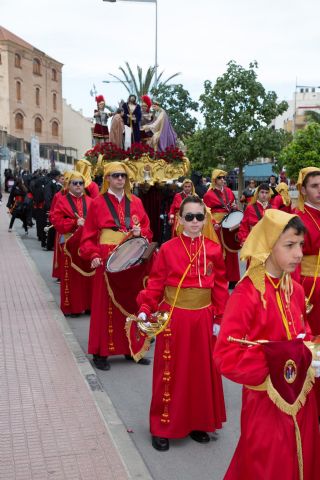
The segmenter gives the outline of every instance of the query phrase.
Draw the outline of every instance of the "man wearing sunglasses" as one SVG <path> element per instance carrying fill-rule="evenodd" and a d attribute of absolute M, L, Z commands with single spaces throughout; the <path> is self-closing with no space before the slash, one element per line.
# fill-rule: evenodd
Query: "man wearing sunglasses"
<path fill-rule="evenodd" d="M 129 285 L 140 280 L 132 276 L 129 269 L 125 271 L 122 283 L 126 286 L 125 293 L 122 293 L 121 286 L 113 290 L 105 272 L 105 264 L 112 251 L 121 242 L 130 234 L 135 237 L 144 236 L 149 242 L 152 238 L 149 220 L 140 199 L 131 193 L 128 168 L 120 162 L 112 162 L 105 166 L 103 185 L 99 197 L 93 200 L 84 228 L 80 247 L 83 258 L 91 261 L 92 269 L 96 271 L 94 281 L 91 315 L 88 348 L 88 353 L 93 354 L 93 361 L 96 368 L 103 370 L 110 370 L 109 356 L 124 355 L 127 360 L 131 360 L 129 344 L 125 332 L 126 317 L 121 301 L 122 295 L 126 295 L 126 302 L 132 293 Z M 141 359 L 139 363 L 146 364 L 151 363 L 148 359 Z"/>
<path fill-rule="evenodd" d="M 227 172 L 220 169 L 214 169 L 212 173 L 211 182 L 211 186 L 203 198 L 205 204 L 210 208 L 214 226 L 221 240 L 221 222 L 226 215 L 233 211 L 238 210 L 236 203 L 235 197 L 231 189 L 226 186 L 226 180 Z M 234 288 L 240 277 L 238 254 L 225 250 L 224 253 L 226 269 L 226 276 L 229 283 L 229 288 Z"/>
<path fill-rule="evenodd" d="M 91 304 L 92 276 L 90 268 L 90 264 L 84 265 L 78 254 L 78 250 L 80 245 L 80 240 L 87 213 L 92 200 L 84 194 L 84 188 L 85 180 L 82 174 L 75 171 L 69 172 L 65 186 L 65 194 L 60 195 L 53 209 L 50 213 L 50 218 L 52 223 L 60 236 L 60 247 L 62 252 L 60 276 L 61 281 L 60 286 L 61 309 L 64 314 L 68 316 L 77 317 L 84 312 L 90 310 Z"/>

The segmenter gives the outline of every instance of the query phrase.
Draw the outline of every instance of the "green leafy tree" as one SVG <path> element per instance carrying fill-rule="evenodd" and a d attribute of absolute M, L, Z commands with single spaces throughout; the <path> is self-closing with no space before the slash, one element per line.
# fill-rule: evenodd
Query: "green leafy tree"
<path fill-rule="evenodd" d="M 199 161 L 197 156 L 201 148 L 198 142 L 203 142 L 206 137 L 205 150 L 201 157 L 203 161 L 204 170 L 222 164 L 228 169 L 239 167 L 239 191 L 243 189 L 243 170 L 244 166 L 258 157 L 262 156 L 274 158 L 286 142 L 286 135 L 281 131 L 277 131 L 270 126 L 273 119 L 288 109 L 287 101 L 278 103 L 275 91 L 267 91 L 257 79 L 257 62 L 252 62 L 247 70 L 233 61 L 230 61 L 226 72 L 216 80 L 214 85 L 208 79 L 204 84 L 204 93 L 199 97 L 202 104 L 200 109 L 204 116 L 205 124 L 200 134 L 196 133 L 196 137 L 187 141 L 188 155 L 192 163 Z"/>
<path fill-rule="evenodd" d="M 133 94 L 140 98 L 144 94 L 148 94 L 154 86 L 155 82 L 155 67 L 149 67 L 147 70 L 145 75 L 143 75 L 143 71 L 141 67 L 137 65 L 137 74 L 135 75 L 132 70 L 128 62 L 125 62 L 125 68 L 120 65 L 119 70 L 122 72 L 123 78 L 120 77 L 111 73 L 108 74 L 119 81 L 125 87 L 129 94 Z M 172 75 L 163 81 L 162 77 L 164 73 L 163 70 L 158 76 L 158 87 L 162 84 L 166 85 L 174 78 L 181 73 L 176 73 Z"/>
<path fill-rule="evenodd" d="M 279 156 L 279 162 L 286 167 L 287 175 L 291 178 L 297 179 L 298 177 L 299 170 L 305 167 L 312 166 L 320 167 L 320 123 L 311 123 L 302 130 L 296 132 L 293 141 L 282 150 Z"/>
<path fill-rule="evenodd" d="M 308 110 L 304 112 L 306 113 L 305 114 L 306 118 L 309 123 L 316 123 L 320 124 L 320 113 L 317 112 L 312 110 Z"/>
<path fill-rule="evenodd" d="M 199 109 L 199 104 L 192 100 L 188 91 L 184 89 L 182 84 L 159 84 L 158 88 L 153 88 L 150 93 L 154 96 L 167 113 L 169 115 L 171 123 L 179 138 L 183 139 L 194 133 L 197 123 L 197 119 L 191 114 Z"/>

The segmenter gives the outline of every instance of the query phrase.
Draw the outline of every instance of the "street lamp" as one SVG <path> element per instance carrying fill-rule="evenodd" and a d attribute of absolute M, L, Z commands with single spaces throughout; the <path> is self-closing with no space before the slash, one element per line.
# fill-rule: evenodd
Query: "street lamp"
<path fill-rule="evenodd" d="M 155 5 L 155 87 L 157 87 L 158 79 L 157 71 L 158 63 L 157 57 L 158 57 L 157 51 L 158 49 L 157 44 L 158 46 L 158 15 L 157 0 L 118 0 L 118 1 L 136 2 L 141 3 L 154 3 Z M 115 3 L 117 0 L 103 0 L 103 1 L 111 3 Z"/>

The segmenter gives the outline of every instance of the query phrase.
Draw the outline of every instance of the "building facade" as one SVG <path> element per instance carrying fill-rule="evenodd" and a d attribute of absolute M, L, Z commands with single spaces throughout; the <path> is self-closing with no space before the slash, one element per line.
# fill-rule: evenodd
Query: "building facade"
<path fill-rule="evenodd" d="M 62 96 L 62 68 L 63 64 L 52 58 L 17 36 L 0 26 L 0 129 L 7 131 L 11 135 L 29 141 L 34 134 L 42 144 L 63 144 L 63 119 Z"/>
<path fill-rule="evenodd" d="M 92 130 L 93 126 L 92 119 L 89 119 L 83 116 L 82 111 L 77 111 L 63 99 L 63 133 L 64 143 L 67 145 L 72 145 L 77 151 L 78 155 L 78 159 L 84 158 L 84 153 L 92 147 Z"/>
<path fill-rule="evenodd" d="M 276 118 L 273 123 L 276 129 L 280 129 L 281 128 L 288 132 L 293 133 L 304 128 L 307 124 L 306 111 L 313 111 L 320 114 L 320 92 L 319 87 L 297 87 L 292 100 L 288 101 L 289 106 L 288 110 Z"/>

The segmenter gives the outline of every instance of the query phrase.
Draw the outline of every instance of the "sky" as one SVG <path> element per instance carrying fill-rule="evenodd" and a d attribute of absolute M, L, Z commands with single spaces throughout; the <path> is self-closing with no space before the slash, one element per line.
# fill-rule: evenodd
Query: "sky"
<path fill-rule="evenodd" d="M 190 93 L 193 99 L 197 100 L 203 91 L 204 80 L 209 80 L 213 82 L 226 71 L 228 61 L 234 60 L 245 68 L 255 59 L 258 63 L 258 78 L 267 90 L 275 90 L 280 100 L 291 100 L 296 85 L 320 86 L 320 31 L 319 27 L 320 11 L 320 0 L 189 0 L 158 0 L 158 71 L 166 78 L 177 72 L 182 72 L 177 79 Z M 121 75 L 119 69 L 127 60 L 135 72 L 138 64 L 145 70 L 155 63 L 155 4 L 118 0 L 114 3 L 97 0 L 0 0 L 0 24 L 32 45 L 63 64 L 63 96 L 74 109 L 83 111 L 85 116 L 92 116 L 96 104 L 90 93 L 94 84 L 98 94 L 103 94 L 108 105 L 116 105 L 122 98 L 127 99 L 128 93 L 120 83 L 103 84 L 103 80 L 112 80 L 109 74 Z"/>

